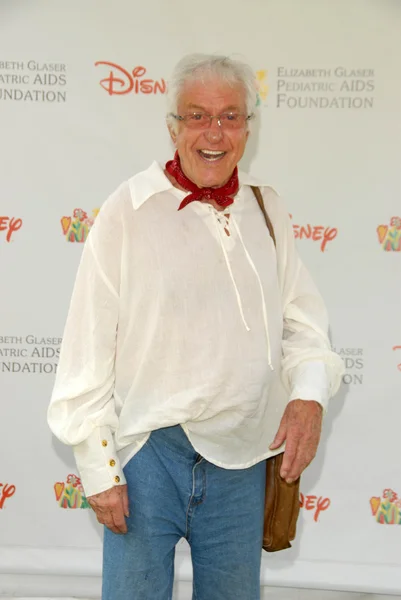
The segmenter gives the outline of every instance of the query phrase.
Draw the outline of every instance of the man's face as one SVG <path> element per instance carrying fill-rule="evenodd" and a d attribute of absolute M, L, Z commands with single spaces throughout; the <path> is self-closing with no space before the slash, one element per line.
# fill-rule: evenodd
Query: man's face
<path fill-rule="evenodd" d="M 239 129 L 228 129 L 220 126 L 216 119 L 212 119 L 211 125 L 205 129 L 192 129 L 179 120 L 176 132 L 170 131 L 171 136 L 179 154 L 182 168 L 186 176 L 199 187 L 219 187 L 225 184 L 230 178 L 233 171 L 243 154 L 249 133 L 245 124 Z M 196 112 L 207 113 L 211 115 L 219 115 L 226 112 L 241 113 L 246 113 L 245 91 L 240 85 L 232 86 L 217 79 L 211 79 L 204 83 L 195 81 L 187 83 L 180 94 L 178 104 L 178 114 L 182 116 Z"/>

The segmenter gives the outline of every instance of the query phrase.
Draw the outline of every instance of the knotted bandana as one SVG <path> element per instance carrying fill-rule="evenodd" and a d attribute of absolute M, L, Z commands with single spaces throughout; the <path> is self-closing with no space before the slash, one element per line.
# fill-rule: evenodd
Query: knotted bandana
<path fill-rule="evenodd" d="M 182 170 L 178 151 L 176 151 L 174 159 L 167 162 L 165 166 L 168 173 L 173 176 L 180 186 L 191 193 L 184 198 L 178 209 L 179 211 L 190 203 L 190 202 L 205 199 L 209 200 L 214 199 L 218 205 L 224 208 L 228 206 L 234 202 L 233 196 L 238 192 L 239 185 L 238 178 L 238 171 L 236 166 L 231 177 L 225 185 L 217 188 L 207 187 L 200 188 L 189 179 L 185 175 Z"/>

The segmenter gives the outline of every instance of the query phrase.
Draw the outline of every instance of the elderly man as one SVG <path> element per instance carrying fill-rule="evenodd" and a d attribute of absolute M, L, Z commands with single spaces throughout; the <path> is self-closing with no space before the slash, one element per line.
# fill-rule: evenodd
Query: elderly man
<path fill-rule="evenodd" d="M 175 546 L 184 537 L 191 547 L 194 600 L 257 600 L 260 596 L 260 572 L 265 481 L 265 459 L 285 449 L 281 475 L 288 481 L 295 480 L 311 461 L 318 446 L 323 410 L 339 384 L 343 363 L 329 348 L 325 306 L 297 254 L 288 213 L 274 191 L 262 182 L 259 186 L 274 229 L 276 249 L 250 185 L 258 185 L 250 176 L 236 171 L 248 138 L 257 103 L 257 91 L 252 70 L 246 65 L 222 56 L 192 55 L 178 63 L 169 85 L 168 129 L 176 149 L 175 157 L 163 167 L 156 162 L 121 185 L 103 205 L 84 247 L 65 330 L 56 381 L 48 415 L 50 427 L 62 442 L 72 445 L 87 498 L 100 523 L 104 524 L 103 600 L 166 600 L 172 598 Z M 288 394 L 280 397 L 281 382 Z"/>

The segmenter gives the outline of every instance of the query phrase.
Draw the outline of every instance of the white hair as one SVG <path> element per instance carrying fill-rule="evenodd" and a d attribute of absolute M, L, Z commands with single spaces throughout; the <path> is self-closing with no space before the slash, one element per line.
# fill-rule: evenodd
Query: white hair
<path fill-rule="evenodd" d="M 191 81 L 199 81 L 206 83 L 215 77 L 232 86 L 236 85 L 240 85 L 244 88 L 246 108 L 248 116 L 255 114 L 258 100 L 257 88 L 255 75 L 250 66 L 245 63 L 227 56 L 210 54 L 189 54 L 181 59 L 176 66 L 168 83 L 167 88 L 167 101 L 168 105 L 167 122 L 172 129 L 176 129 L 177 122 L 171 114 L 177 114 L 177 109 L 179 97 L 185 84 Z"/>

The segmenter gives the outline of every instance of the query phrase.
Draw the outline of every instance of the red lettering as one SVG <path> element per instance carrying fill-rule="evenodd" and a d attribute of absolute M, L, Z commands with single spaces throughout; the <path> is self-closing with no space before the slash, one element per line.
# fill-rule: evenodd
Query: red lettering
<path fill-rule="evenodd" d="M 140 82 L 140 91 L 145 94 L 147 94 L 152 93 L 153 89 L 153 80 L 149 79 L 145 79 Z"/>
<path fill-rule="evenodd" d="M 306 227 L 301 226 L 300 229 L 300 239 L 303 239 L 303 237 L 306 237 L 308 240 L 311 236 L 312 232 L 311 225 L 308 224 Z"/>
<path fill-rule="evenodd" d="M 138 78 L 143 76 L 146 72 L 146 68 L 145 68 L 142 66 L 138 66 L 133 69 L 132 74 L 134 78 Z"/>
<path fill-rule="evenodd" d="M 104 65 L 110 67 L 109 75 L 100 81 L 100 85 L 110 95 L 120 95 L 129 93 L 133 91 L 136 94 L 140 93 L 147 94 L 160 92 L 161 93 L 166 93 L 166 83 L 164 79 L 159 82 L 149 79 L 140 80 L 147 72 L 146 67 L 139 65 L 133 68 L 131 73 L 119 65 L 108 61 L 97 61 L 94 66 Z"/>
<path fill-rule="evenodd" d="M 320 512 L 327 510 L 331 503 L 330 499 L 328 498 L 323 499 L 322 497 L 319 497 L 317 504 L 317 508 L 314 517 L 315 523 L 316 521 L 317 523 Z"/>
<path fill-rule="evenodd" d="M 305 506 L 306 511 L 307 510 L 312 510 L 314 507 L 315 509 L 315 504 L 317 497 L 313 495 L 308 495 L 307 498 Z"/>
<path fill-rule="evenodd" d="M 324 227 L 322 226 L 314 226 L 313 230 L 312 239 L 315 241 L 322 239 L 322 234 Z"/>
<path fill-rule="evenodd" d="M 16 488 L 14 485 L 9 486 L 8 484 L 4 484 L 4 486 L 0 482 L 0 492 L 2 487 L 3 487 L 2 496 L 1 494 L 0 501 L 0 509 L 2 509 L 4 505 L 6 499 L 14 495 Z"/>
<path fill-rule="evenodd" d="M 338 230 L 335 228 L 326 227 L 325 230 L 323 226 L 313 226 L 313 227 L 309 224 L 305 226 L 295 225 L 294 223 L 293 227 L 293 231 L 295 239 L 299 238 L 300 239 L 311 239 L 314 241 L 322 241 L 321 246 L 321 251 L 324 252 L 328 242 L 333 240 L 337 236 Z M 292 214 L 289 214 L 290 219 L 292 219 Z M 401 240 L 400 243 L 401 246 Z"/>
<path fill-rule="evenodd" d="M 161 79 L 161 82 L 155 82 L 154 91 L 155 95 L 157 92 L 158 91 L 163 94 L 166 92 L 166 83 L 164 79 Z"/>
<path fill-rule="evenodd" d="M 10 242 L 12 234 L 13 233 L 21 228 L 22 224 L 22 220 L 13 218 L 10 221 L 9 226 L 9 230 L 6 237 L 7 242 Z"/>
<path fill-rule="evenodd" d="M 317 522 L 319 517 L 320 513 L 328 509 L 331 503 L 330 499 L 321 497 L 320 496 L 317 500 L 317 496 L 313 495 L 307 495 L 306 497 L 300 492 L 300 507 L 305 509 L 310 510 L 316 509 L 313 517 L 315 522 Z"/>
<path fill-rule="evenodd" d="M 100 81 L 100 85 L 111 95 L 119 95 L 126 94 L 132 91 L 134 85 L 134 81 L 128 71 L 127 71 L 120 66 L 114 63 L 102 61 L 97 61 L 94 66 L 105 65 L 112 67 L 115 71 L 111 70 L 108 77 Z"/>
<path fill-rule="evenodd" d="M 324 233 L 324 237 L 321 246 L 321 251 L 324 252 L 326 245 L 328 241 L 332 241 L 337 235 L 338 231 L 336 228 L 326 228 Z"/>
<path fill-rule="evenodd" d="M 20 229 L 23 223 L 21 219 L 15 217 L 11 218 L 3 216 L 0 216 L 0 231 L 7 231 L 6 241 L 10 243 L 12 234 L 19 229 Z"/>

